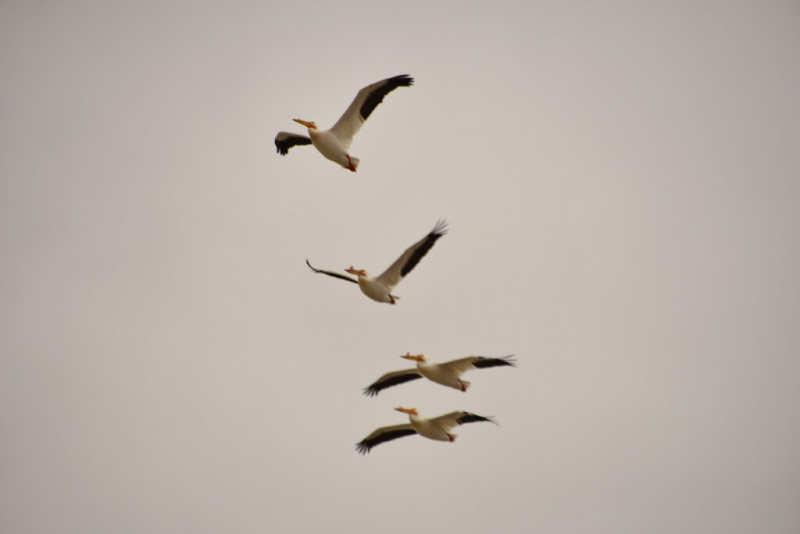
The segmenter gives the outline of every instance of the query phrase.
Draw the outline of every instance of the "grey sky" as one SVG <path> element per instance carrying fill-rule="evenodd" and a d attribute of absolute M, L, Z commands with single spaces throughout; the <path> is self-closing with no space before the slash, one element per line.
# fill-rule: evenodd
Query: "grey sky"
<path fill-rule="evenodd" d="M 694 533 L 790 533 L 800 529 L 800 414 L 798 202 L 800 167 L 800 7 L 797 2 L 406 2 L 390 7 L 380 2 L 3 2 L 0 9 L 0 528 L 12 533 L 277 532 L 399 532 Z M 280 158 L 271 141 L 279 130 L 302 132 L 294 117 L 332 125 L 362 86 L 404 72 L 417 82 L 390 94 L 357 135 L 350 152 L 362 161 L 355 176 L 303 146 Z M 467 394 L 417 381 L 366 399 L 360 390 L 384 372 L 404 367 L 407 351 L 443 361 L 471 354 L 517 356 L 519 368 L 475 372 Z M 396 290 L 401 302 L 394 307 L 370 301 L 352 285 L 310 273 L 304 258 L 325 269 L 361 267 L 378 273 L 443 217 L 451 230 Z M 501 425 L 466 425 L 453 445 L 407 437 L 359 456 L 353 445 L 377 427 L 407 421 L 397 405 L 414 406 L 427 416 L 462 409 L 496 417 Z"/>

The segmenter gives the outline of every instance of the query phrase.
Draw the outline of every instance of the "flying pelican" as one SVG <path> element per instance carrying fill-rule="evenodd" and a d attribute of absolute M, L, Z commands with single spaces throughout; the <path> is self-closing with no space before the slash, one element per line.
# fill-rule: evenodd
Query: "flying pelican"
<path fill-rule="evenodd" d="M 292 146 L 313 144 L 324 157 L 337 163 L 352 172 L 356 172 L 360 160 L 349 155 L 348 151 L 354 136 L 377 106 L 381 103 L 386 95 L 398 87 L 407 87 L 412 85 L 414 80 L 408 75 L 398 75 L 372 84 L 360 90 L 351 104 L 337 122 L 328 130 L 320 131 L 315 122 L 298 119 L 292 119 L 296 122 L 308 128 L 309 137 L 301 135 L 282 131 L 278 133 L 275 139 L 276 150 L 282 155 L 286 155 Z"/>
<path fill-rule="evenodd" d="M 417 369 L 408 369 L 391 372 L 385 374 L 364 390 L 364 394 L 368 396 L 376 396 L 381 390 L 423 377 L 439 384 L 466 392 L 471 382 L 461 380 L 460 376 L 465 372 L 474 369 L 480 369 L 501 366 L 516 366 L 512 355 L 499 358 L 491 358 L 479 356 L 471 356 L 443 363 L 429 362 L 424 355 L 412 355 L 408 353 L 400 358 L 417 361 Z"/>
<path fill-rule="evenodd" d="M 387 303 L 394 305 L 399 297 L 391 294 L 393 289 L 419 262 L 428 252 L 439 238 L 447 233 L 447 221 L 439 221 L 429 234 L 410 247 L 384 272 L 376 277 L 370 277 L 364 269 L 356 269 L 352 266 L 345 271 L 357 276 L 357 280 L 342 274 L 325 270 L 316 269 L 306 260 L 307 265 L 316 273 L 324 274 L 358 284 L 362 292 L 368 297 L 378 302 Z"/>
<path fill-rule="evenodd" d="M 486 421 L 495 423 L 492 417 L 485 417 L 462 411 L 456 411 L 430 419 L 423 418 L 419 416 L 416 408 L 408 408 L 398 407 L 394 409 L 409 414 L 410 423 L 378 428 L 356 445 L 357 451 L 362 454 L 366 454 L 374 447 L 382 443 L 413 434 L 417 434 L 433 440 L 454 442 L 457 436 L 448 431 L 461 424 Z"/>

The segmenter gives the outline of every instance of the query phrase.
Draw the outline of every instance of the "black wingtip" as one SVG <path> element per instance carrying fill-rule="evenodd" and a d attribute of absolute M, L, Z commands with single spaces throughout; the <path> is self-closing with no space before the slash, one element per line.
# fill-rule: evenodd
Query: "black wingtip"
<path fill-rule="evenodd" d="M 394 84 L 399 87 L 406 87 L 414 85 L 414 78 L 407 74 L 403 74 L 401 75 L 395 76 L 389 79 Z"/>
<path fill-rule="evenodd" d="M 413 78 L 406 74 L 385 79 L 380 82 L 376 82 L 377 87 L 372 90 L 368 95 L 366 99 L 362 104 L 359 110 L 359 115 L 362 121 L 366 121 L 378 105 L 383 101 L 384 97 L 394 90 L 399 87 L 407 87 L 413 84 Z"/>
<path fill-rule="evenodd" d="M 491 357 L 478 356 L 476 360 L 471 364 L 475 367 L 479 369 L 496 367 L 501 366 L 506 366 L 517 367 L 517 360 L 514 359 L 512 355 L 497 358 Z"/>
<path fill-rule="evenodd" d="M 500 364 L 501 365 L 505 365 L 513 367 L 517 367 L 517 360 L 515 359 L 513 354 L 507 356 L 496 358 L 495 358 Z"/>
<path fill-rule="evenodd" d="M 464 414 L 458 419 L 458 423 L 462 424 L 474 422 L 490 422 L 498 426 L 498 424 L 493 416 L 482 416 L 468 412 L 464 412 Z"/>
<path fill-rule="evenodd" d="M 357 280 L 345 275 L 329 271 L 322 270 L 314 268 L 306 258 L 306 263 L 311 270 L 315 273 L 328 275 L 328 276 L 344 280 L 355 284 L 359 284 Z"/>
<path fill-rule="evenodd" d="M 440 237 L 448 233 L 449 229 L 448 228 L 448 223 L 446 219 L 441 219 L 437 221 L 435 226 L 428 235 Z"/>

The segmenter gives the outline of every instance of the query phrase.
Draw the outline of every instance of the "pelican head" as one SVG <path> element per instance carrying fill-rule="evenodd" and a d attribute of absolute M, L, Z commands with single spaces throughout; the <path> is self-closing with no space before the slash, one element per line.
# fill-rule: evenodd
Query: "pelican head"
<path fill-rule="evenodd" d="M 418 414 L 417 410 L 416 408 L 412 408 L 396 407 L 395 410 L 411 415 L 417 416 Z"/>
<path fill-rule="evenodd" d="M 292 120 L 310 129 L 314 129 L 315 131 L 317 128 L 317 124 L 313 121 L 307 121 L 300 119 L 294 119 Z"/>
<path fill-rule="evenodd" d="M 405 354 L 407 355 L 402 355 L 401 358 L 416 361 L 421 363 L 426 361 L 426 360 L 425 356 L 421 354 L 417 355 L 412 355 L 409 353 Z"/>
<path fill-rule="evenodd" d="M 352 266 L 351 266 L 347 269 L 345 269 L 345 271 L 351 274 L 356 275 L 362 277 L 366 277 L 368 276 L 366 271 L 362 269 L 356 269 Z"/>

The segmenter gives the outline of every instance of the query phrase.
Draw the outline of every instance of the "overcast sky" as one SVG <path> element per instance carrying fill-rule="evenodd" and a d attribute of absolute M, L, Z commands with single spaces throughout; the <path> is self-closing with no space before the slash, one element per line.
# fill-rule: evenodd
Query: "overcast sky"
<path fill-rule="evenodd" d="M 3 0 L 0 11 L 0 531 L 12 533 L 460 532 L 772 534 L 800 532 L 800 239 L 800 3 L 793 1 L 354 2 Z M 390 94 L 364 125 L 350 150 L 362 163 L 354 175 L 305 146 L 277 155 L 272 139 L 279 130 L 304 131 L 292 117 L 332 125 L 362 86 L 405 72 L 417 81 Z M 468 394 L 416 380 L 367 399 L 360 390 L 385 372 L 409 366 L 398 356 L 410 351 L 437 360 L 515 354 L 520 366 L 472 372 Z M 397 307 L 369 301 L 354 285 L 311 273 L 303 261 L 325 269 L 364 268 L 378 274 L 440 219 L 448 219 L 451 230 L 396 289 Z M 465 425 L 452 445 L 411 436 L 357 455 L 353 445 L 377 427 L 407 422 L 400 405 L 434 416 L 457 408 L 497 418 L 499 425 Z"/>

